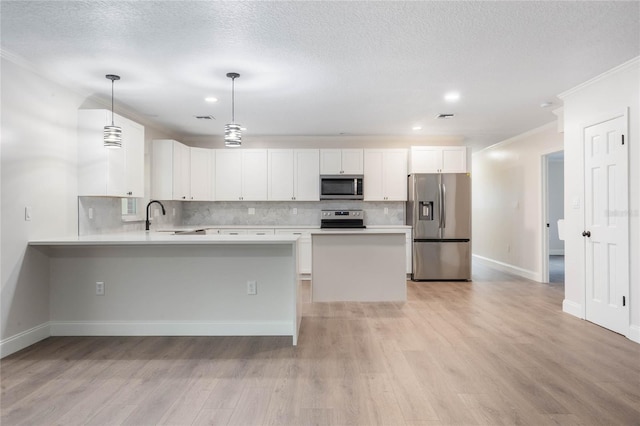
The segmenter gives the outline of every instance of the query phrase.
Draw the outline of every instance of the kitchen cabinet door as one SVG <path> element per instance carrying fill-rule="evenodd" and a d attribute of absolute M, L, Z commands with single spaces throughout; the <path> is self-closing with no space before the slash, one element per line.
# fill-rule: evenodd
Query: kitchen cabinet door
<path fill-rule="evenodd" d="M 364 151 L 364 196 L 366 201 L 406 201 L 407 197 L 407 150 L 403 149 L 368 149 Z"/>
<path fill-rule="evenodd" d="M 325 175 L 333 175 L 342 173 L 342 150 L 338 149 L 320 149 L 320 174 Z"/>
<path fill-rule="evenodd" d="M 213 199 L 212 194 L 213 179 L 212 166 L 214 159 L 215 151 L 210 149 L 190 147 L 190 172 L 191 200 L 200 201 L 207 201 Z"/>
<path fill-rule="evenodd" d="M 341 157 L 342 159 L 342 173 L 350 175 L 361 175 L 364 173 L 363 160 L 363 149 L 343 149 Z"/>
<path fill-rule="evenodd" d="M 464 173 L 467 171 L 466 158 L 466 147 L 462 146 L 422 146 L 411 148 L 410 173 Z"/>
<path fill-rule="evenodd" d="M 268 152 L 268 199 L 274 201 L 289 201 L 295 199 L 294 180 L 294 150 L 286 149 L 270 149 Z"/>
<path fill-rule="evenodd" d="M 151 174 L 151 198 L 161 200 L 187 200 L 191 198 L 191 173 L 190 168 L 191 161 L 190 148 L 177 141 L 168 139 L 153 140 L 152 149 Z"/>
<path fill-rule="evenodd" d="M 140 198 L 144 197 L 144 153 L 145 149 L 144 144 L 144 126 L 134 122 L 130 121 L 123 127 L 123 145 L 125 160 L 125 174 L 124 191 L 126 196 Z"/>
<path fill-rule="evenodd" d="M 466 147 L 457 146 L 453 147 L 443 147 L 442 156 L 442 173 L 467 173 L 467 167 L 466 163 L 467 157 Z"/>
<path fill-rule="evenodd" d="M 319 201 L 319 177 L 320 173 L 319 168 L 319 150 L 315 149 L 305 149 L 301 150 L 294 150 L 294 197 L 296 201 Z"/>
<path fill-rule="evenodd" d="M 221 201 L 237 201 L 242 199 L 242 154 L 241 150 L 225 149 L 220 149 L 215 151 L 215 199 Z"/>
<path fill-rule="evenodd" d="M 352 174 L 359 175 L 363 174 L 363 149 L 322 149 L 320 152 L 320 174 L 324 175 L 347 174 Z"/>
<path fill-rule="evenodd" d="M 143 197 L 144 188 L 144 127 L 116 114 L 113 115 L 114 124 L 121 127 L 123 131 L 123 148 L 115 149 L 105 148 L 103 144 L 103 132 L 104 126 L 111 123 L 111 112 L 107 110 L 96 109 L 94 110 L 78 110 L 78 195 L 87 196 Z"/>
<path fill-rule="evenodd" d="M 268 198 L 268 162 L 266 149 L 247 149 L 242 151 L 242 190 L 241 199 L 245 201 L 266 201 Z"/>
<path fill-rule="evenodd" d="M 191 168 L 190 164 L 191 156 L 189 147 L 180 143 L 176 142 L 174 143 L 173 160 L 173 200 L 191 200 Z"/>

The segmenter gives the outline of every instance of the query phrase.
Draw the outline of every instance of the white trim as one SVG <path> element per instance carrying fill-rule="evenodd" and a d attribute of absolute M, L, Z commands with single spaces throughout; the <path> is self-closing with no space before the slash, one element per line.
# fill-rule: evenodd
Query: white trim
<path fill-rule="evenodd" d="M 0 341 L 0 359 L 34 344 L 51 336 L 50 327 L 50 323 L 46 322 L 37 326 Z"/>
<path fill-rule="evenodd" d="M 254 322 L 194 322 L 180 321 L 170 322 L 150 321 L 146 322 L 130 321 L 51 321 L 51 336 L 268 336 L 293 335 L 295 323 L 284 321 Z"/>
<path fill-rule="evenodd" d="M 562 257 L 565 253 L 565 250 L 563 249 L 550 249 L 549 251 L 549 255 L 562 255 Z"/>
<path fill-rule="evenodd" d="M 583 305 L 567 299 L 564 299 L 562 305 L 563 312 L 571 315 L 584 320 L 584 312 Z"/>
<path fill-rule="evenodd" d="M 527 137 L 541 132 L 549 128 L 557 126 L 557 121 L 553 121 L 538 127 L 517 135 L 508 139 L 504 140 L 472 153 L 472 157 L 476 155 L 495 148 L 514 142 Z M 557 148 L 550 152 L 558 151 Z"/>
<path fill-rule="evenodd" d="M 640 326 L 636 325 L 630 325 L 629 330 L 627 337 L 631 340 L 637 343 L 640 343 Z"/>
<path fill-rule="evenodd" d="M 528 279 L 539 282 L 542 282 L 541 278 L 541 274 L 536 272 L 505 263 L 474 254 L 473 253 L 472 257 L 481 264 L 485 266 L 491 267 L 500 271 L 509 273 Z"/>
<path fill-rule="evenodd" d="M 557 95 L 557 97 L 563 100 L 568 97 L 585 88 L 604 79 L 605 79 L 616 73 L 634 65 L 640 61 L 640 55 L 615 67 L 610 69 L 607 71 L 568 90 Z"/>

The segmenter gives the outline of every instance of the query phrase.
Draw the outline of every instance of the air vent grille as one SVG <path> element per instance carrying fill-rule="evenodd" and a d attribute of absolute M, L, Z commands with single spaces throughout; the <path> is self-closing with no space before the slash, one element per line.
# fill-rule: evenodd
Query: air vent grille
<path fill-rule="evenodd" d="M 435 117 L 438 119 L 449 119 L 454 117 L 454 114 L 439 114 Z"/>
<path fill-rule="evenodd" d="M 194 117 L 199 120 L 215 120 L 215 117 L 211 115 L 198 115 Z"/>

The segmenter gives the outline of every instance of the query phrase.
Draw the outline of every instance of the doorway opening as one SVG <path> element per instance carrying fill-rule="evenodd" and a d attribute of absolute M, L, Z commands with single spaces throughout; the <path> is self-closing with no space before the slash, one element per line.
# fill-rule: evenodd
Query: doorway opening
<path fill-rule="evenodd" d="M 544 282 L 558 285 L 564 285 L 565 268 L 564 255 L 564 237 L 563 232 L 564 210 L 564 150 L 546 154 L 542 157 L 543 183 L 542 205 L 545 230 L 543 237 L 542 269 Z"/>

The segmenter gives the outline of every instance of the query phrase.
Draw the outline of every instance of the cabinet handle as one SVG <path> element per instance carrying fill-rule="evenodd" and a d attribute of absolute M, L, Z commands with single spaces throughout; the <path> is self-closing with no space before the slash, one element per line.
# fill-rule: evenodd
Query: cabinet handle
<path fill-rule="evenodd" d="M 186 196 L 182 196 L 182 199 L 186 199 Z"/>
<path fill-rule="evenodd" d="M 128 194 L 126 195 L 130 195 L 130 197 L 133 193 L 130 191 L 126 193 Z"/>

